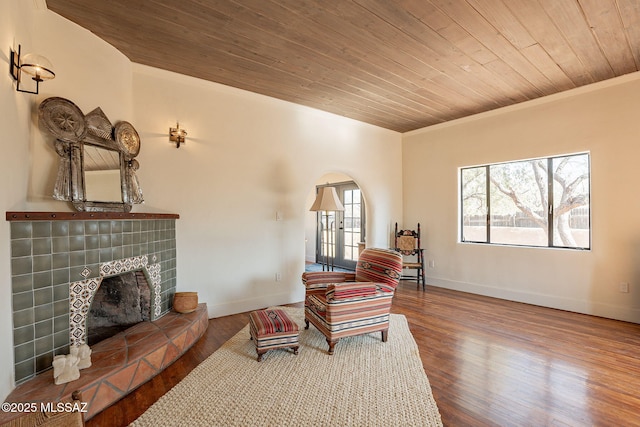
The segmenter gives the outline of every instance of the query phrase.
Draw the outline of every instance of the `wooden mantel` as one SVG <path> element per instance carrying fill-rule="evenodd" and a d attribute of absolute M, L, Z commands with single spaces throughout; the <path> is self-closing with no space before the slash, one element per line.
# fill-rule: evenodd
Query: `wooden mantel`
<path fill-rule="evenodd" d="M 112 212 L 6 212 L 6 221 L 57 221 L 80 220 L 136 220 L 159 219 L 179 219 L 179 214 L 153 213 L 134 213 Z"/>

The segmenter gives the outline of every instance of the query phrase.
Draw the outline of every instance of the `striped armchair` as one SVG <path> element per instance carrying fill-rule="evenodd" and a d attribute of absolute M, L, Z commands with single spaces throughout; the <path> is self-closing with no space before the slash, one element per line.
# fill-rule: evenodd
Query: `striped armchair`
<path fill-rule="evenodd" d="M 387 341 L 390 308 L 395 289 L 399 282 L 402 270 L 402 259 L 399 253 L 391 250 L 370 248 L 362 251 L 358 260 L 355 273 L 329 272 L 304 272 L 301 278 L 306 289 L 305 302 L 305 329 L 309 329 L 309 323 L 313 324 L 326 338 L 329 348 L 328 353 L 333 354 L 335 345 L 340 338 L 380 331 L 383 343 Z"/>

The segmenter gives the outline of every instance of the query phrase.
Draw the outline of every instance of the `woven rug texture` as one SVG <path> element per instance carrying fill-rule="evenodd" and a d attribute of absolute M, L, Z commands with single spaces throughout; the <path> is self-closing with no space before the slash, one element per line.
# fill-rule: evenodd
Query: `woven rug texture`
<path fill-rule="evenodd" d="M 391 314 L 388 342 L 382 343 L 380 333 L 343 338 L 336 344 L 334 356 L 327 355 L 328 347 L 324 336 L 311 325 L 309 330 L 304 330 L 303 308 L 277 307 L 285 310 L 298 323 L 300 330 L 300 347 L 298 356 L 288 349 L 271 350 L 264 355 L 261 362 L 257 362 L 254 344 L 250 339 L 248 325 L 228 341 L 154 404 L 131 425 L 136 427 L 191 426 L 442 426 L 441 419 L 419 356 L 419 351 L 403 315 Z"/>

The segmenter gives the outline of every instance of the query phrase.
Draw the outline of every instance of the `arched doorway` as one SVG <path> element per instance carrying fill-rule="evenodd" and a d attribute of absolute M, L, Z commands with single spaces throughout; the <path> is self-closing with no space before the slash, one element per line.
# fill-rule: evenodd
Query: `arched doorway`
<path fill-rule="evenodd" d="M 321 187 L 334 187 L 337 195 L 344 207 L 344 211 L 328 212 L 316 212 L 315 229 L 314 262 L 320 264 L 327 263 L 336 268 L 354 270 L 359 254 L 359 250 L 365 239 L 366 220 L 364 199 L 360 188 L 350 177 L 343 175 L 338 178 L 334 177 L 334 181 L 316 185 L 314 196 Z"/>

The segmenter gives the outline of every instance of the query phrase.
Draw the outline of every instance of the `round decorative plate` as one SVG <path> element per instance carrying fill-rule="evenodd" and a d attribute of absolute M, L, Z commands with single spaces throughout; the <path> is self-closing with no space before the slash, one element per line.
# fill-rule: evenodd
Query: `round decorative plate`
<path fill-rule="evenodd" d="M 140 148 L 140 139 L 138 134 L 134 127 L 129 122 L 123 121 L 116 124 L 114 130 L 115 139 L 120 144 L 127 159 L 132 159 L 138 155 Z"/>
<path fill-rule="evenodd" d="M 39 107 L 39 122 L 46 130 L 59 139 L 68 142 L 77 142 L 83 140 L 86 134 L 87 129 L 83 113 L 74 103 L 66 99 L 58 97 L 52 97 L 44 100 Z"/>

